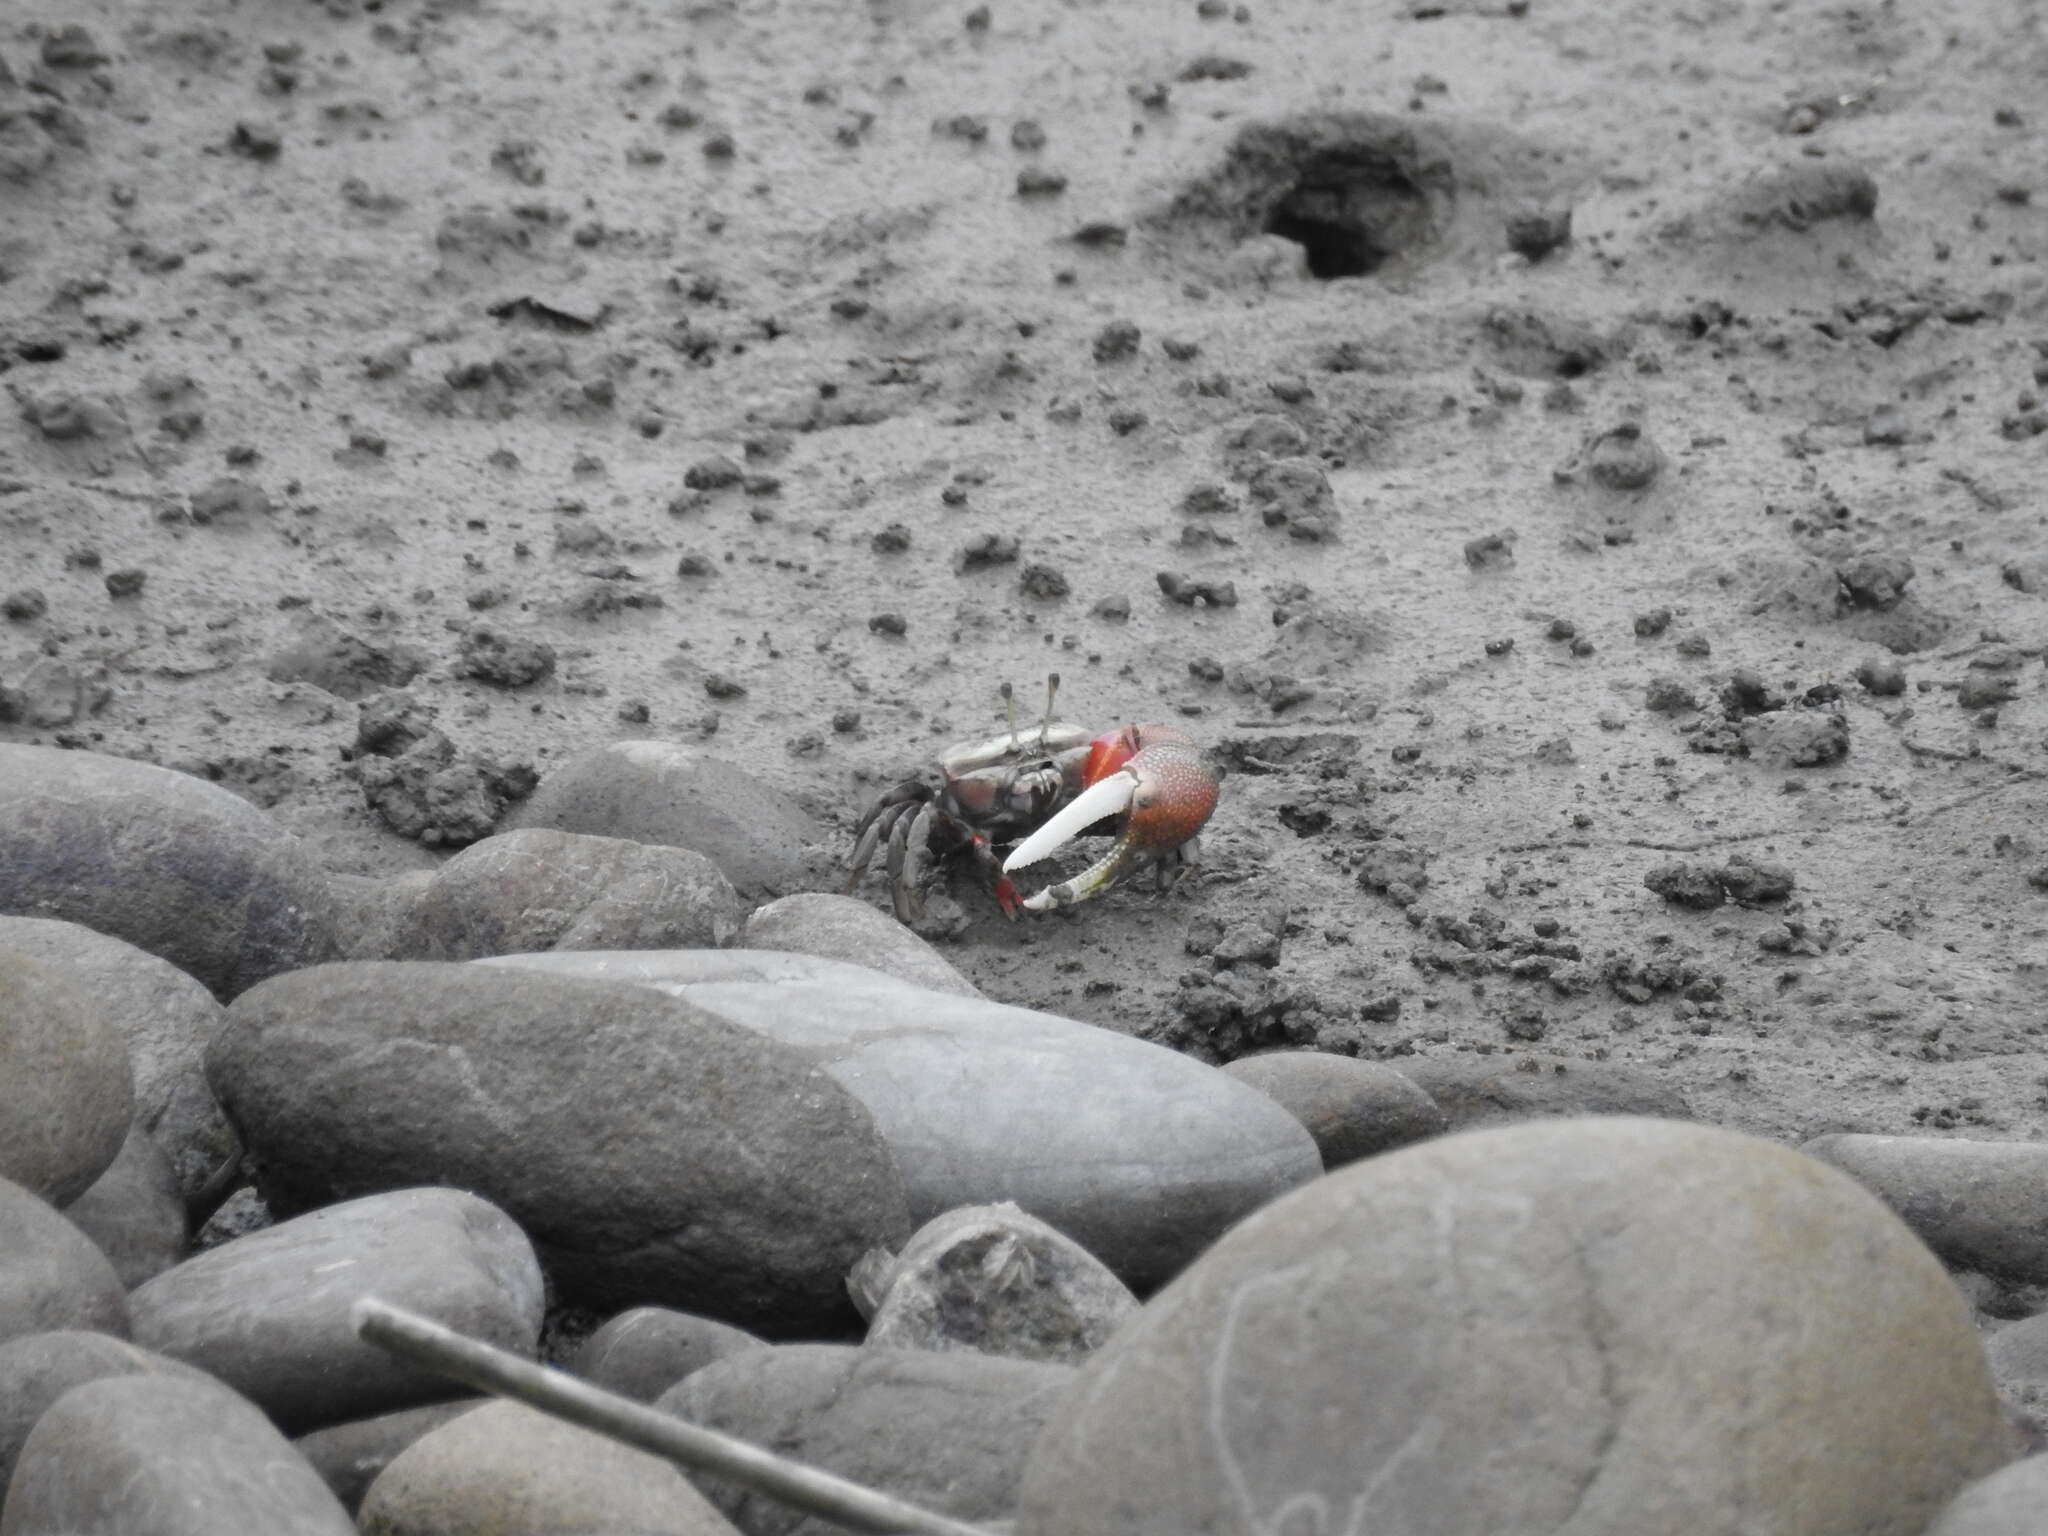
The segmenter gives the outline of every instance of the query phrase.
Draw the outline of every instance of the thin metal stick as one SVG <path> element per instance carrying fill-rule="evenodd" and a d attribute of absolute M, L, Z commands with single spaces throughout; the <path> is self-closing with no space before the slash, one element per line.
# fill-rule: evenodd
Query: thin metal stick
<path fill-rule="evenodd" d="M 710 1472 L 794 1507 L 864 1531 L 919 1536 L 995 1536 L 990 1530 L 944 1516 L 725 1434 L 690 1423 L 454 1331 L 431 1320 L 373 1298 L 363 1298 L 351 1308 L 351 1322 L 359 1337 L 435 1372 L 525 1404 L 694 1471 Z"/>

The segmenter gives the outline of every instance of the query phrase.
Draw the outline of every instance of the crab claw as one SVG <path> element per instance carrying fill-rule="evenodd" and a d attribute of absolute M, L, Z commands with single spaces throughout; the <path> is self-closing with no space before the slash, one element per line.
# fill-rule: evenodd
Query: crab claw
<path fill-rule="evenodd" d="M 1003 865 L 1005 875 L 1043 860 L 1098 821 L 1120 817 L 1115 843 L 1101 859 L 1073 878 L 1024 900 L 1024 908 L 1041 912 L 1091 899 L 1118 882 L 1134 864 L 1148 861 L 1165 867 L 1192 857 L 1191 846 L 1213 811 L 1218 797 L 1218 782 L 1193 743 L 1169 726 L 1135 726 L 1104 734 L 1093 743 L 1083 777 L 1088 787 L 1013 850 Z"/>

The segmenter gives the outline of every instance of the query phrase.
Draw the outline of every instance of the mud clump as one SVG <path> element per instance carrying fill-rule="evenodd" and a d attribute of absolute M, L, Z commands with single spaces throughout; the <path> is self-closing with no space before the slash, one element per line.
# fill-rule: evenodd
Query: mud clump
<path fill-rule="evenodd" d="M 489 835 L 512 803 L 530 795 L 539 778 L 531 764 L 510 763 L 458 750 L 454 742 L 434 725 L 433 709 L 403 693 L 391 692 L 366 700 L 360 705 L 353 769 L 366 802 L 394 832 L 430 846 L 464 847 Z"/>

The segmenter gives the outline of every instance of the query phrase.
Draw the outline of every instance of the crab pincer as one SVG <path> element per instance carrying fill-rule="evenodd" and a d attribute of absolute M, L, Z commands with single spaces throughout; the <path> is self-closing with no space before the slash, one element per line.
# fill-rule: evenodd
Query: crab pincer
<path fill-rule="evenodd" d="M 1193 742 L 1173 727 L 1141 724 L 1104 733 L 1091 743 L 1080 793 L 1015 847 L 1002 865 L 1005 876 L 1042 860 L 1100 821 L 1115 819 L 1115 842 L 1106 854 L 1075 877 L 1023 899 L 1027 910 L 1046 911 L 1088 900 L 1115 885 L 1134 867 L 1150 863 L 1164 887 L 1179 879 L 1197 860 L 1197 836 L 1209 819 L 1218 800 L 1218 780 Z"/>

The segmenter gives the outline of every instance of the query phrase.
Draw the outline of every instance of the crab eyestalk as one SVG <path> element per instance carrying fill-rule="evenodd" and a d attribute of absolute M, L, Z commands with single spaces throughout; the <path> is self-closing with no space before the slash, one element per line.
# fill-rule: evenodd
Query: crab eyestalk
<path fill-rule="evenodd" d="M 1134 726 L 1103 734 L 1092 744 L 1081 793 L 1010 853 L 1003 866 L 1006 875 L 1045 859 L 1099 820 L 1118 818 L 1116 839 L 1108 853 L 1079 874 L 1023 900 L 1026 910 L 1045 911 L 1091 899 L 1117 883 L 1136 865 L 1151 863 L 1164 869 L 1192 862 L 1195 839 L 1212 814 L 1218 798 L 1218 782 L 1197 748 L 1181 733 L 1166 726 Z"/>

